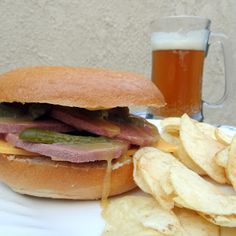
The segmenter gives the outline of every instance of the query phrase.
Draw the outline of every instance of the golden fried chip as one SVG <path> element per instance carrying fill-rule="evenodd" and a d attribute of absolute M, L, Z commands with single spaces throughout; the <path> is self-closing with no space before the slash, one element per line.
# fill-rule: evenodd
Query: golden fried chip
<path fill-rule="evenodd" d="M 169 178 L 170 168 L 175 165 L 182 165 L 178 160 L 174 158 L 174 156 L 168 153 L 163 152 L 155 148 L 146 147 L 141 149 L 135 153 L 134 158 L 134 179 L 138 186 L 144 191 L 150 194 L 155 197 L 162 207 L 166 209 L 172 209 L 174 206 L 174 202 L 172 198 L 173 188 L 170 183 Z"/>
<path fill-rule="evenodd" d="M 236 195 L 230 195 L 225 193 L 218 187 L 207 181 L 200 176 L 194 172 L 187 168 L 184 168 L 180 166 L 175 166 L 171 168 L 170 174 L 171 182 L 177 196 L 182 200 L 180 204 L 187 208 L 211 215 L 215 214 L 216 215 L 229 215 L 236 214 Z"/>
<path fill-rule="evenodd" d="M 235 190 L 236 190 L 236 134 L 233 138 L 232 142 L 229 149 L 229 154 L 228 158 L 226 171 L 227 175 Z"/>
<path fill-rule="evenodd" d="M 217 152 L 218 152 L 224 148 L 224 146 L 213 139 L 204 134 L 194 123 L 186 114 L 181 117 L 180 138 L 185 150 L 191 159 L 208 174 L 211 178 L 220 183 L 226 183 L 227 181 L 225 174 L 224 168 L 223 168 L 215 163 L 214 158 Z"/>
<path fill-rule="evenodd" d="M 201 131 L 203 133 L 209 137 L 215 140 L 216 140 L 216 138 L 215 133 L 217 128 L 214 126 L 207 123 L 199 122 L 197 123 L 196 124 L 196 125 Z"/>
<path fill-rule="evenodd" d="M 191 207 L 186 204 L 179 196 L 176 196 L 172 199 L 174 199 L 175 205 L 176 206 L 180 208 L 184 208 L 191 209 Z"/>
<path fill-rule="evenodd" d="M 161 138 L 160 138 L 157 143 L 156 147 L 162 151 L 167 152 L 175 152 L 177 149 L 177 145 L 172 144 L 167 142 Z"/>
<path fill-rule="evenodd" d="M 173 152 L 173 155 L 186 166 L 190 169 L 194 171 L 200 175 L 206 175 L 206 172 L 193 161 L 186 152 L 181 144 L 180 144 L 175 152 Z"/>
<path fill-rule="evenodd" d="M 136 235 L 140 236 L 147 235 L 154 236 L 173 235 L 177 235 L 177 231 L 180 231 L 181 229 L 178 219 L 173 212 L 163 209 L 154 199 L 150 197 L 140 196 L 125 196 L 127 197 L 118 198 L 110 201 L 107 208 L 105 208 L 103 212 L 103 216 L 107 222 L 102 236 L 112 236 L 117 235 L 131 236 Z"/>
<path fill-rule="evenodd" d="M 210 222 L 216 225 L 227 227 L 236 227 L 236 215 L 226 215 L 228 216 L 222 215 L 209 215 L 201 213 L 199 213 L 201 216 Z"/>
<path fill-rule="evenodd" d="M 229 155 L 229 147 L 227 147 L 221 150 L 217 153 L 216 152 L 215 160 L 217 164 L 217 165 L 221 166 L 225 168 L 227 168 L 227 164 Z"/>
<path fill-rule="evenodd" d="M 235 236 L 236 234 L 236 228 L 222 227 L 221 228 L 220 232 L 221 234 L 219 235 L 224 236 Z"/>
<path fill-rule="evenodd" d="M 153 151 L 153 148 L 151 147 L 146 147 L 138 150 L 133 157 L 134 157 L 133 159 L 134 167 L 133 176 L 136 183 L 142 191 L 146 192 L 147 193 L 151 194 L 152 192 L 151 188 L 150 188 L 145 179 L 143 176 L 143 174 L 140 167 L 140 159 L 145 155 L 148 153 Z M 162 190 L 160 187 L 160 191 Z M 158 184 L 157 189 L 159 186 Z"/>
<path fill-rule="evenodd" d="M 194 211 L 183 208 L 175 208 L 174 211 L 179 220 L 181 225 L 187 234 L 187 235 L 192 236 L 219 236 L 220 234 L 220 230 L 219 226 L 217 226 L 209 222 L 200 216 L 195 212 Z"/>
<path fill-rule="evenodd" d="M 169 133 L 165 131 L 163 131 L 160 135 L 163 140 L 168 143 L 172 145 L 175 145 L 176 146 L 180 144 L 180 140 L 179 137 L 176 136 Z"/>
<path fill-rule="evenodd" d="M 218 128 L 215 130 L 215 135 L 218 141 L 224 145 L 228 146 L 229 145 L 231 144 L 232 140 L 232 136 L 227 135 L 225 132 Z"/>
<path fill-rule="evenodd" d="M 178 117 L 168 117 L 170 118 L 166 118 L 162 120 L 160 124 L 162 129 L 165 131 L 173 133 L 171 132 L 174 132 L 175 133 L 179 131 L 180 123 L 180 118 Z"/>

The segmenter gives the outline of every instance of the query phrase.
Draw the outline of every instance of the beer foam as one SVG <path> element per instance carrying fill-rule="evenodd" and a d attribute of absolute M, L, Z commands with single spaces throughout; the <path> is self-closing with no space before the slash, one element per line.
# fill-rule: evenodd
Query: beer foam
<path fill-rule="evenodd" d="M 207 43 L 209 31 L 207 30 L 197 30 L 199 31 L 181 32 L 156 32 L 152 33 L 151 38 L 151 42 L 152 50 L 166 50 L 170 49 L 171 50 L 175 49 L 206 50 Z"/>

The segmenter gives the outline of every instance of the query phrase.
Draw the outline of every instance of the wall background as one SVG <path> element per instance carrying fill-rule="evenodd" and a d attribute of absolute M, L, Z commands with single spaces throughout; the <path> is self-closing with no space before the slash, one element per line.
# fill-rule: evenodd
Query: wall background
<path fill-rule="evenodd" d="M 138 72 L 150 77 L 151 49 L 149 42 L 149 25 L 151 21 L 159 17 L 169 15 L 197 15 L 207 17 L 212 20 L 212 31 L 223 32 L 230 37 L 232 44 L 232 56 L 236 62 L 236 0 L 230 0 L 141 0 L 109 0 L 10 0 L 0 0 L 0 73 L 18 67 L 36 65 L 62 65 L 107 67 Z M 203 95 L 213 102 L 222 94 L 223 80 L 223 64 L 219 45 L 215 45 L 210 51 L 205 68 L 204 90 Z M 206 118 L 213 123 L 232 123 L 236 125 L 236 107 L 233 103 L 236 98 L 236 94 L 230 104 L 225 107 L 223 112 L 210 111 L 206 108 Z M 236 90 L 236 79 L 233 75 L 234 86 Z"/>

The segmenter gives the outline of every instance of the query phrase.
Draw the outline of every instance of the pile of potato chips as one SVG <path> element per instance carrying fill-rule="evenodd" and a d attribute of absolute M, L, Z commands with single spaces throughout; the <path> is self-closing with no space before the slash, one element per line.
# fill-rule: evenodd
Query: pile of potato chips
<path fill-rule="evenodd" d="M 185 235 L 201 236 L 230 235 L 236 235 L 236 200 L 236 134 L 233 138 L 224 133 L 220 129 L 205 123 L 200 123 L 191 119 L 186 114 L 179 118 L 170 118 L 164 119 L 161 123 L 162 130 L 160 139 L 156 148 L 150 147 L 145 147 L 136 152 L 134 156 L 134 179 L 137 184 L 142 190 L 151 196 L 128 196 L 116 199 L 111 201 L 107 209 L 104 210 L 104 216 L 107 221 L 107 225 L 103 235 Z"/>

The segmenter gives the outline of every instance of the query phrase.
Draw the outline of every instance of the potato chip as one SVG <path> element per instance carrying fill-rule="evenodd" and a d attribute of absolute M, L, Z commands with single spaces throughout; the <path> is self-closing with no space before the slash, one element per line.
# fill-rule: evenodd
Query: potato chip
<path fill-rule="evenodd" d="M 162 120 L 160 124 L 163 130 L 167 131 L 168 132 L 177 132 L 179 131 L 180 123 L 180 118 L 178 117 L 168 117 L 170 118 L 166 118 Z"/>
<path fill-rule="evenodd" d="M 192 236 L 219 236 L 220 234 L 220 229 L 219 227 L 215 225 L 210 223 L 206 220 L 200 216 L 195 212 L 194 211 L 182 208 L 175 208 L 174 211 L 179 220 L 181 225 L 187 234 L 187 235 Z"/>
<path fill-rule="evenodd" d="M 204 177 L 204 181 L 205 179 L 208 183 L 209 182 L 217 188 L 219 188 L 221 192 L 225 194 L 226 195 L 236 195 L 236 193 L 231 184 L 227 183 L 228 184 L 220 184 L 216 182 L 210 178 L 208 177 Z"/>
<path fill-rule="evenodd" d="M 236 227 L 236 215 L 226 215 L 228 216 L 220 215 L 209 215 L 201 213 L 199 213 L 200 215 L 210 222 L 216 225 L 227 227 Z"/>
<path fill-rule="evenodd" d="M 154 196 L 163 207 L 167 209 L 172 209 L 174 206 L 174 202 L 170 199 L 161 186 L 160 181 L 156 179 L 159 177 L 159 172 L 156 176 L 156 169 L 150 168 L 150 164 L 156 161 L 151 159 L 153 159 L 153 150 L 155 153 L 155 148 L 142 148 L 135 154 L 134 159 L 134 179 L 136 183 L 143 191 L 148 193 Z M 152 173 L 152 172 L 155 172 L 154 177 Z M 160 172 L 165 175 L 167 173 Z M 150 149 L 152 149 L 151 151 L 150 153 Z M 171 154 L 167 154 L 165 155 L 169 155 Z M 160 168 L 161 170 L 164 168 Z"/>
<path fill-rule="evenodd" d="M 236 134 L 233 138 L 232 142 L 229 149 L 229 154 L 228 158 L 227 167 L 226 169 L 227 175 L 235 190 L 236 190 Z"/>
<path fill-rule="evenodd" d="M 221 234 L 219 235 L 224 236 L 235 236 L 236 234 L 236 228 L 222 227 L 221 228 L 220 232 Z"/>
<path fill-rule="evenodd" d="M 149 186 L 146 182 L 140 170 L 140 167 L 137 165 L 139 165 L 136 159 L 135 158 L 133 159 L 134 167 L 133 176 L 136 183 L 142 191 L 147 192 L 145 193 L 150 193 L 152 192 Z"/>
<path fill-rule="evenodd" d="M 226 146 L 231 144 L 232 140 L 233 137 L 226 134 L 225 133 L 225 132 L 218 128 L 215 130 L 215 135 L 218 141 L 224 145 L 226 145 Z"/>
<path fill-rule="evenodd" d="M 105 229 L 102 236 L 112 236 L 117 235 L 131 236 L 136 235 L 140 236 L 147 235 L 153 236 L 174 235 L 178 235 L 177 232 L 181 231 L 181 226 L 178 219 L 175 214 L 171 211 L 166 210 L 161 207 L 153 198 L 144 196 L 125 196 L 127 197 L 118 198 L 110 201 L 107 208 L 105 208 L 103 212 L 103 216 L 107 222 Z"/>
<path fill-rule="evenodd" d="M 173 199 L 175 203 L 175 207 L 176 206 L 180 208 L 185 208 L 183 207 L 190 209 L 192 208 L 186 204 L 179 196 L 175 196 Z"/>
<path fill-rule="evenodd" d="M 216 152 L 215 161 L 217 164 L 217 165 L 221 166 L 225 168 L 227 168 L 227 165 L 229 153 L 229 147 L 227 147 L 223 149 L 217 153 Z"/>
<path fill-rule="evenodd" d="M 160 123 L 164 133 L 165 132 L 166 132 L 174 136 L 178 137 L 180 128 L 181 120 L 181 118 L 174 117 L 170 117 L 162 120 L 161 123 Z M 214 126 L 207 123 L 199 122 L 192 120 L 201 131 L 208 136 L 214 139 L 215 140 L 217 140 L 215 133 L 217 128 Z"/>
<path fill-rule="evenodd" d="M 138 186 L 144 191 L 154 196 L 160 204 L 160 205 L 166 209 L 172 209 L 174 206 L 174 202 L 172 198 L 173 188 L 169 181 L 170 168 L 175 165 L 183 165 L 179 161 L 175 159 L 173 155 L 161 151 L 155 148 L 150 148 L 146 147 L 148 148 L 143 148 L 138 151 L 134 156 L 134 179 Z"/>
<path fill-rule="evenodd" d="M 125 196 L 127 197 L 118 198 L 110 201 L 107 208 L 104 209 L 103 216 L 107 222 L 104 231 L 102 235 L 105 236 L 123 235 L 128 236 L 138 235 L 139 236 L 144 235 L 157 236 L 161 235 L 186 236 L 192 235 L 197 236 L 219 236 L 219 227 L 208 222 L 194 212 L 186 209 L 175 208 L 175 214 L 171 211 L 165 210 L 152 198 L 144 196 Z"/>
<path fill-rule="evenodd" d="M 196 124 L 196 125 L 201 131 L 202 132 L 209 137 L 215 140 L 216 140 L 215 132 L 217 128 L 214 126 L 207 123 L 199 122 L 197 123 Z"/>
<path fill-rule="evenodd" d="M 169 133 L 165 131 L 160 134 L 160 135 L 163 140 L 168 143 L 172 145 L 175 145 L 176 146 L 180 144 L 180 140 L 179 137 L 176 136 Z"/>
<path fill-rule="evenodd" d="M 146 176 L 145 172 L 142 167 L 141 169 L 140 160 L 141 158 L 148 153 L 153 151 L 153 148 L 149 147 L 139 149 L 139 150 L 134 156 L 133 160 L 134 166 L 133 176 L 136 183 L 139 187 L 139 188 L 145 192 L 153 195 L 153 190 L 154 192 L 156 191 L 160 193 L 158 194 L 164 198 L 165 198 L 165 193 L 163 197 L 162 195 L 163 191 L 159 184 L 153 186 L 152 181 L 152 179 L 147 176 Z M 162 201 L 162 198 L 160 198 L 159 201 Z M 162 203 L 164 204 L 167 202 L 165 201 Z M 173 201 L 172 203 L 172 208 L 173 206 Z M 156 188 L 156 190 L 153 189 Z"/>
<path fill-rule="evenodd" d="M 156 147 L 162 151 L 167 152 L 175 152 L 177 149 L 177 145 L 171 144 L 172 143 L 167 143 L 166 141 L 161 138 L 160 138 L 157 143 Z"/>
<path fill-rule="evenodd" d="M 219 188 L 222 193 L 226 195 L 235 195 L 235 192 L 233 188 L 231 187 L 233 186 L 228 185 L 224 185 L 217 183 L 211 179 L 206 177 L 204 177 L 204 181 L 205 179 L 208 183 L 209 182 L 217 188 Z M 191 209 L 191 207 L 186 204 L 186 202 L 182 201 L 184 200 L 179 197 L 181 196 L 176 196 L 174 197 L 175 205 L 176 205 L 180 207 L 185 207 Z"/>
<path fill-rule="evenodd" d="M 185 150 L 191 159 L 208 174 L 211 178 L 220 183 L 226 183 L 227 181 L 225 174 L 224 168 L 223 168 L 215 163 L 214 158 L 217 152 L 218 152 L 224 148 L 224 146 L 213 139 L 204 134 L 194 123 L 186 114 L 181 117 L 180 136 L 183 145 Z"/>
<path fill-rule="evenodd" d="M 152 192 L 149 186 L 146 182 L 142 174 L 140 166 L 139 161 L 142 157 L 148 153 L 153 151 L 153 148 L 151 147 L 146 147 L 138 150 L 133 157 L 134 168 L 133 175 L 134 179 L 136 183 L 140 188 L 142 190 L 147 193 L 149 193 L 151 194 Z"/>
<path fill-rule="evenodd" d="M 175 191 L 176 195 L 182 200 L 181 204 L 185 207 L 194 210 L 211 215 L 213 214 L 218 215 L 229 215 L 236 214 L 236 195 L 232 195 L 226 194 L 218 187 L 207 181 L 194 172 L 185 167 L 179 166 L 175 166 L 171 168 L 170 174 L 171 182 Z"/>
<path fill-rule="evenodd" d="M 201 175 L 206 175 L 206 172 L 193 161 L 186 152 L 181 144 L 180 144 L 175 152 L 173 152 L 174 156 L 186 166 L 190 169 Z"/>
<path fill-rule="evenodd" d="M 162 130 L 167 131 L 169 133 L 178 133 L 180 129 L 181 122 L 181 118 L 179 117 L 168 117 L 164 119 L 163 118 L 160 123 Z M 197 123 L 199 122 L 193 119 L 191 120 L 195 123 Z"/>
<path fill-rule="evenodd" d="M 179 131 L 172 131 L 168 130 L 170 131 L 167 130 L 166 132 L 175 137 L 179 138 Z"/>

